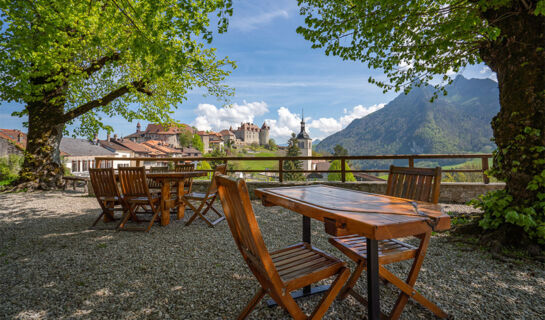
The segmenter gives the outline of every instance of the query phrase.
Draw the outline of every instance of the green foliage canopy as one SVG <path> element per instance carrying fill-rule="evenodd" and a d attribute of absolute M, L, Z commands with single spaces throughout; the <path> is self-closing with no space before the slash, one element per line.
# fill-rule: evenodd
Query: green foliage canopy
<path fill-rule="evenodd" d="M 295 157 L 300 156 L 300 150 L 298 146 L 298 142 L 296 137 L 293 132 L 292 135 L 288 142 L 287 157 Z M 291 171 L 302 170 L 302 161 L 298 160 L 287 160 L 283 162 L 283 169 L 287 171 Z M 285 172 L 284 175 L 284 179 L 288 181 L 304 181 L 305 177 L 303 173 L 299 172 Z"/>
<path fill-rule="evenodd" d="M 332 161 L 330 166 L 328 170 L 331 171 L 341 170 L 341 161 L 339 160 L 336 160 Z M 328 181 L 341 181 L 341 173 L 339 172 L 336 172 L 332 173 L 328 173 Z M 352 182 L 356 181 L 355 177 L 354 177 L 353 173 L 349 172 L 345 172 L 345 180 L 348 182 Z M 345 163 L 345 170 L 347 171 L 351 170 L 348 164 L 349 163 Z"/>
<path fill-rule="evenodd" d="M 204 154 L 204 145 L 201 138 L 198 134 L 194 134 L 192 140 L 191 144 L 192 146 L 200 151 Z"/>
<path fill-rule="evenodd" d="M 69 0 L 47 1 L 0 1 L 0 99 L 25 104 L 46 100 L 50 103 L 64 105 L 64 116 L 58 120 L 62 123 L 71 123 L 77 118 L 83 124 L 75 129 L 77 134 L 90 136 L 101 128 L 112 131 L 101 122 L 101 113 L 108 117 L 121 116 L 130 121 L 134 119 L 146 119 L 154 123 L 171 121 L 172 108 L 185 99 L 186 93 L 196 87 L 207 88 L 209 94 L 224 98 L 230 94 L 230 89 L 220 83 L 230 72 L 226 68 L 234 67 L 234 63 L 226 58 L 216 59 L 215 49 L 208 46 L 212 39 L 209 16 L 214 13 L 218 16 L 218 32 L 226 31 L 227 17 L 232 14 L 231 0 L 148 1 L 116 0 L 83 1 Z M 52 100 L 43 95 L 54 90 L 56 95 Z M 29 112 L 26 108 L 14 114 L 22 116 Z"/>
<path fill-rule="evenodd" d="M 183 130 L 178 136 L 179 142 L 181 147 L 186 147 L 191 146 L 192 142 L 193 136 L 192 132 L 189 130 Z"/>
<path fill-rule="evenodd" d="M 491 9 L 507 6 L 513 1 L 505 0 L 481 1 L 431 0 L 417 1 L 377 0 L 348 2 L 340 0 L 327 1 L 315 0 L 298 0 L 301 14 L 305 16 L 306 27 L 298 27 L 297 32 L 313 43 L 313 48 L 324 48 L 327 55 L 332 54 L 346 60 L 366 62 L 370 68 L 383 69 L 388 80 L 369 78 L 370 82 L 375 83 L 386 91 L 393 89 L 409 91 L 412 86 L 419 86 L 432 80 L 435 75 L 443 75 L 443 81 L 451 81 L 446 74 L 450 71 L 457 72 L 466 65 L 480 63 L 479 49 L 500 36 L 500 30 L 483 19 L 481 12 Z M 531 10 L 536 15 L 545 15 L 545 0 L 525 2 L 528 7 L 535 3 Z M 443 83 L 435 86 L 440 87 Z"/>

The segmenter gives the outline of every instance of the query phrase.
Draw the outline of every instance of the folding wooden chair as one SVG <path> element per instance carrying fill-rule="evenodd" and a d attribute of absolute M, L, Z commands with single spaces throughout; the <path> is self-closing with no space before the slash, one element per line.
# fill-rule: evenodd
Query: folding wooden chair
<path fill-rule="evenodd" d="M 161 183 L 153 179 L 149 178 L 147 178 L 148 187 L 149 187 L 151 193 L 154 194 L 160 194 L 161 192 L 162 187 Z M 150 167 L 149 172 L 152 173 L 157 173 L 168 172 L 169 170 L 168 166 L 161 166 L 157 167 Z"/>
<path fill-rule="evenodd" d="M 399 318 L 409 298 L 412 298 L 441 318 L 446 318 L 447 314 L 436 305 L 421 295 L 414 287 L 417 278 L 424 259 L 431 235 L 431 230 L 423 234 L 417 235 L 420 240 L 420 245 L 416 247 L 395 239 L 379 241 L 379 276 L 399 288 L 401 292 L 389 316 L 381 314 L 382 318 L 393 319 Z M 439 198 L 441 175 L 441 168 L 409 168 L 390 166 L 386 195 L 421 201 L 437 203 Z M 330 238 L 329 242 L 358 264 L 338 298 L 343 300 L 349 294 L 363 304 L 367 305 L 366 299 L 352 289 L 366 266 L 366 257 L 367 251 L 366 238 L 358 235 L 350 235 Z M 406 281 L 402 280 L 386 269 L 383 265 L 410 259 L 414 260 Z"/>
<path fill-rule="evenodd" d="M 307 243 L 299 243 L 277 251 L 269 253 L 264 243 L 260 229 L 256 220 L 244 180 L 235 180 L 219 174 L 216 178 L 220 198 L 232 235 L 239 250 L 250 269 L 260 283 L 260 287 L 257 292 L 240 314 L 237 319 L 245 319 L 265 294 L 268 294 L 295 319 L 320 319 L 325 313 L 346 281 L 349 275 L 348 269 L 343 262 L 313 247 Z M 316 282 L 332 277 L 336 276 L 328 291 L 315 309 L 310 317 L 304 314 L 293 298 L 291 292 Z"/>
<path fill-rule="evenodd" d="M 217 190 L 216 177 L 221 174 L 226 174 L 227 165 L 226 164 L 222 165 L 218 165 L 215 169 L 208 189 L 206 193 L 191 192 L 185 195 L 180 199 L 185 205 L 190 207 L 194 213 L 190 218 L 186 224 L 187 227 L 189 225 L 198 217 L 204 220 L 209 226 L 209 227 L 213 227 L 217 224 L 225 219 L 225 217 L 213 207 L 213 204 L 216 199 L 217 195 Z M 211 210 L 216 213 L 218 217 L 215 221 L 211 221 L 204 216 Z M 190 201 L 196 201 L 199 203 L 197 206 L 193 205 Z"/>
<path fill-rule="evenodd" d="M 101 213 L 94 222 L 91 227 L 95 227 L 99 220 L 104 216 L 104 222 L 115 221 L 114 212 L 117 211 L 127 212 L 127 206 L 123 198 L 120 194 L 117 185 L 113 168 L 90 168 L 89 170 L 91 183 L 98 202 L 102 209 Z"/>
<path fill-rule="evenodd" d="M 161 211 L 161 203 L 159 195 L 153 194 L 150 193 L 144 167 L 122 167 L 118 169 L 119 173 L 119 178 L 123 195 L 128 207 L 128 211 L 123 218 L 119 226 L 120 230 L 144 231 L 148 232 L 153 224 L 158 218 L 159 214 Z M 136 217 L 136 208 L 145 206 L 149 206 L 153 215 L 149 222 L 148 226 L 141 228 L 127 227 L 126 223 L 129 217 L 131 217 L 138 222 L 140 221 Z"/>
<path fill-rule="evenodd" d="M 177 164 L 175 167 L 175 172 L 190 172 L 195 171 L 195 165 L 192 163 L 186 163 L 182 164 Z M 193 178 L 188 178 L 184 180 L 184 188 L 186 188 L 183 193 L 191 193 Z"/>

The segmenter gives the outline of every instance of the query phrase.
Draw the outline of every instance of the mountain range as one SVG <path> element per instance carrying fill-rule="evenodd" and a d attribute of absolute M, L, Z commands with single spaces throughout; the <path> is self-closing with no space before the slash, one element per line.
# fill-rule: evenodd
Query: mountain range
<path fill-rule="evenodd" d="M 401 94 L 381 109 L 362 118 L 354 120 L 344 129 L 324 139 L 316 145 L 316 150 L 332 152 L 335 145 L 339 144 L 348 150 L 350 155 L 407 154 L 460 153 L 483 152 L 490 152 L 495 148 L 495 144 L 491 141 L 492 133 L 490 122 L 500 109 L 498 85 L 491 79 L 467 79 L 459 75 L 446 89 L 448 94 L 444 96 L 439 93 L 439 97 L 430 103 L 435 89 L 430 86 L 416 87 L 407 94 Z"/>

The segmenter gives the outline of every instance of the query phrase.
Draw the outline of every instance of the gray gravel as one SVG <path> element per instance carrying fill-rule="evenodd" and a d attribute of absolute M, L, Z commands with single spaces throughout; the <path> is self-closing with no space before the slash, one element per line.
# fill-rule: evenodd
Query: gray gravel
<path fill-rule="evenodd" d="M 166 227 L 154 226 L 149 234 L 87 229 L 100 211 L 96 200 L 77 193 L 46 192 L 42 193 L 0 195 L 0 318 L 15 319 L 233 319 L 254 293 L 257 284 L 237 251 L 225 221 L 212 230 L 200 220 L 187 228 L 183 221 L 175 221 Z M 417 286 L 422 293 L 438 304 L 455 319 L 545 319 L 545 272 L 542 264 L 530 262 L 503 262 L 495 260 L 487 253 L 452 242 L 444 233 L 433 237 Z M 264 208 L 256 202 L 254 206 L 269 249 L 274 250 L 299 241 L 301 234 L 300 216 L 280 208 Z M 349 297 L 345 302 L 335 301 L 324 319 L 362 319 L 367 310 Z M 280 308 L 267 308 L 262 301 L 251 314 L 250 319 L 289 319 Z M 313 243 L 318 247 L 347 260 L 329 245 L 322 226 L 315 222 L 313 226 Z M 403 319 L 433 318 L 429 312 L 410 301 L 402 315 Z M 397 294 L 391 285 L 381 289 L 382 308 L 388 310 Z M 308 314 L 320 298 L 313 297 L 299 302 Z M 410 264 L 402 263 L 389 268 L 395 273 L 406 272 Z M 360 292 L 365 293 L 365 279 L 361 279 L 358 285 Z M 448 211 L 468 209 L 463 207 L 449 207 Z"/>

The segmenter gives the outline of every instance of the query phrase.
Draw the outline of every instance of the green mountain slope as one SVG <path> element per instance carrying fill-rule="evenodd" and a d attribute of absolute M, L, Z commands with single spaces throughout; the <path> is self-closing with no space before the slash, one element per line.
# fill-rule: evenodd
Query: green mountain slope
<path fill-rule="evenodd" d="M 434 88 L 430 87 L 415 88 L 407 95 L 401 94 L 381 109 L 365 117 L 355 120 L 344 129 L 326 138 L 317 145 L 316 150 L 321 151 L 325 150 L 332 152 L 335 145 L 340 144 L 348 150 L 350 155 L 398 154 L 491 152 L 495 147 L 491 141 L 492 131 L 490 124 L 492 118 L 499 110 L 499 97 L 497 83 L 488 79 L 466 79 L 460 76 L 455 79 L 452 85 L 447 87 L 448 95 L 442 96 L 430 103 Z"/>

